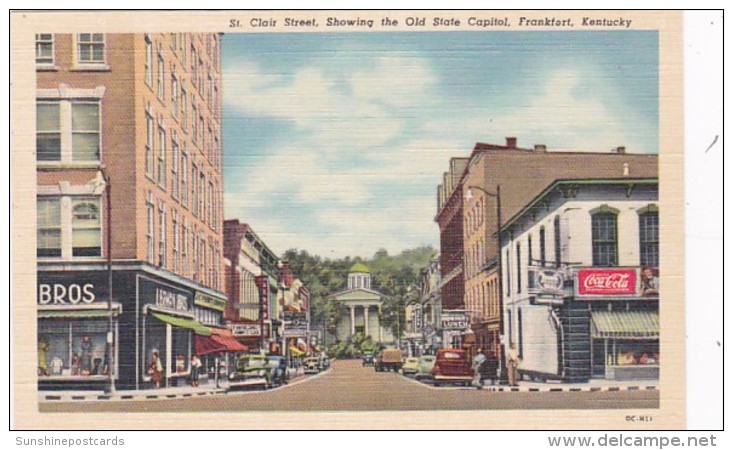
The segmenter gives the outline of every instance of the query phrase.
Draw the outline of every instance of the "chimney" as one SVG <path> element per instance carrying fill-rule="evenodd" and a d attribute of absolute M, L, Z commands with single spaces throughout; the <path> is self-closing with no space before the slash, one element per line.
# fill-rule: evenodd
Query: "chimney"
<path fill-rule="evenodd" d="M 626 150 L 625 146 L 620 146 L 612 150 L 613 153 L 620 154 L 625 154 L 625 150 Z"/>
<path fill-rule="evenodd" d="M 547 146 L 544 144 L 535 144 L 534 149 L 534 151 L 539 153 L 543 153 L 547 152 Z"/>
<path fill-rule="evenodd" d="M 510 149 L 516 149 L 517 142 L 517 138 L 515 137 L 506 137 L 506 147 Z"/>

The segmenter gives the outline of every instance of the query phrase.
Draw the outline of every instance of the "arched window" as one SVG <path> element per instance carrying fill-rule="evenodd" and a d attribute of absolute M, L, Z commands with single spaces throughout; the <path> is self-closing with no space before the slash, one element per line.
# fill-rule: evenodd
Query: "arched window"
<path fill-rule="evenodd" d="M 101 225 L 98 199 L 80 199 L 72 201 L 72 238 L 73 256 L 101 256 Z"/>
<path fill-rule="evenodd" d="M 594 266 L 614 266 L 618 265 L 617 218 L 617 214 L 613 212 L 603 210 L 592 215 L 592 254 Z"/>

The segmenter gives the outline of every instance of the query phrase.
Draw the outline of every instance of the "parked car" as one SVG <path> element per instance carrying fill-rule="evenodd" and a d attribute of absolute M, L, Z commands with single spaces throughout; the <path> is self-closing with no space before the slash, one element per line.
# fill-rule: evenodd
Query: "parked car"
<path fill-rule="evenodd" d="M 303 361 L 304 369 L 305 374 L 316 374 L 320 372 L 320 362 L 318 357 L 308 357 Z"/>
<path fill-rule="evenodd" d="M 406 357 L 403 363 L 401 370 L 403 375 L 408 376 L 414 375 L 418 372 L 418 368 L 419 358 L 415 357 Z"/>
<path fill-rule="evenodd" d="M 457 384 L 469 386 L 473 378 L 473 372 L 465 351 L 461 349 L 446 348 L 439 350 L 432 371 L 435 386 L 439 386 L 445 384 Z"/>
<path fill-rule="evenodd" d="M 275 355 L 267 357 L 269 365 L 271 368 L 271 384 L 275 386 L 280 386 L 288 383 L 287 363 L 285 358 L 281 356 L 273 356 Z"/>
<path fill-rule="evenodd" d="M 267 357 L 260 355 L 246 355 L 237 359 L 235 366 L 235 371 L 229 374 L 229 389 L 246 388 L 244 387 L 258 386 L 266 389 L 270 387 L 272 383 L 272 368 Z"/>
<path fill-rule="evenodd" d="M 373 366 L 375 362 L 375 357 L 374 353 L 370 352 L 365 352 L 362 358 L 362 365 L 365 366 Z"/>
<path fill-rule="evenodd" d="M 324 354 L 319 357 L 319 367 L 322 372 L 330 367 L 330 361 L 327 355 Z"/>
<path fill-rule="evenodd" d="M 375 370 L 379 372 L 392 370 L 392 371 L 396 372 L 402 367 L 402 354 L 400 349 L 394 348 L 388 348 L 379 353 L 374 364 Z"/>
<path fill-rule="evenodd" d="M 432 370 L 434 366 L 436 360 L 436 356 L 432 355 L 424 355 L 419 358 L 418 365 L 418 370 L 414 377 L 418 380 L 425 380 L 433 378 Z"/>

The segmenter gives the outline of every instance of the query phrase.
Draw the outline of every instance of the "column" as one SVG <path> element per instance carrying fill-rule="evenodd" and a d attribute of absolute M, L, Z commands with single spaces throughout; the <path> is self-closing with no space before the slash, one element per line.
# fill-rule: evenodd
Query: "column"
<path fill-rule="evenodd" d="M 363 308 L 364 310 L 364 314 L 365 332 L 365 336 L 366 336 L 370 335 L 369 328 L 369 305 L 365 305 Z"/>
<path fill-rule="evenodd" d="M 354 304 L 349 306 L 350 310 L 351 328 L 351 335 L 352 337 L 355 333 L 355 308 Z"/>

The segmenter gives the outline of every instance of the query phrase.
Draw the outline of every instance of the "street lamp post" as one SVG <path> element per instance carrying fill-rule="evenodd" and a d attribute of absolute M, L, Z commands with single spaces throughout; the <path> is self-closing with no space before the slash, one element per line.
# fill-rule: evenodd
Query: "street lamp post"
<path fill-rule="evenodd" d="M 101 166 L 97 176 L 96 184 L 102 187 L 105 192 L 107 232 L 106 233 L 106 244 L 107 264 L 108 286 L 107 312 L 108 314 L 108 329 L 106 339 L 106 348 L 107 370 L 108 379 L 105 391 L 108 394 L 114 394 L 116 390 L 114 376 L 114 331 L 113 308 L 113 282 L 112 257 L 111 194 L 111 182 L 105 168 Z"/>
<path fill-rule="evenodd" d="M 496 199 L 496 226 L 497 260 L 499 308 L 500 315 L 499 322 L 499 333 L 500 339 L 503 339 L 504 333 L 504 322 L 503 317 L 504 313 L 503 302 L 502 263 L 501 246 L 501 229 L 502 225 L 501 204 L 501 187 L 498 183 L 496 187 L 496 192 L 493 193 L 479 186 L 468 186 L 468 197 L 471 198 L 471 189 L 475 189 L 483 193 L 488 196 Z M 506 380 L 505 349 L 503 343 L 500 343 L 500 375 L 502 380 Z"/>

